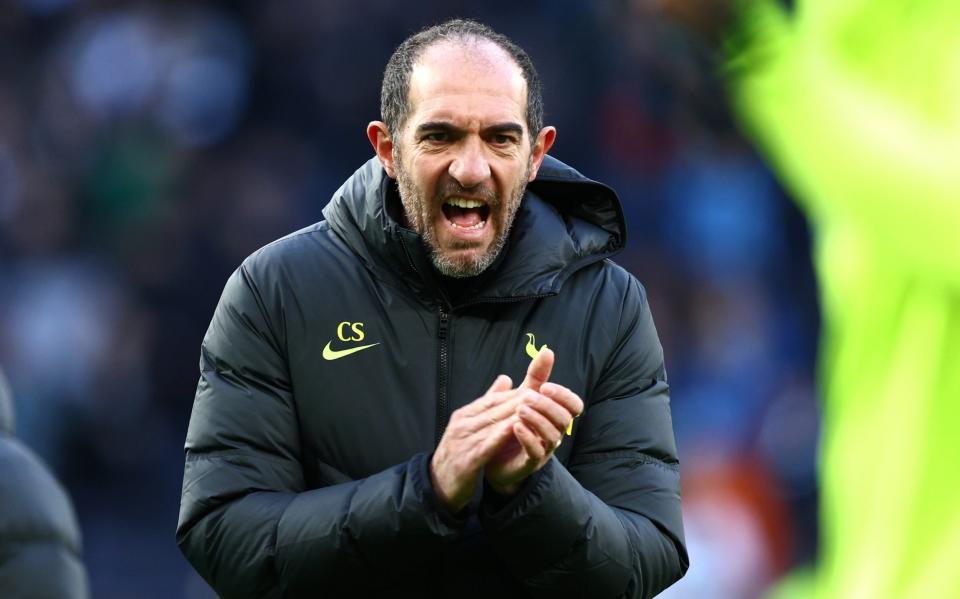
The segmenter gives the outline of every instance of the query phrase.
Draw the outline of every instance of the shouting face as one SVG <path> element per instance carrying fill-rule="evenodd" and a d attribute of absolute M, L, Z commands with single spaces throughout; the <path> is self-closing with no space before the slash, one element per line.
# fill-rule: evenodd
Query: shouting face
<path fill-rule="evenodd" d="M 431 252 L 434 265 L 444 275 L 463 278 L 479 274 L 493 262 L 504 245 L 528 181 L 532 180 L 555 134 L 552 127 L 543 128 L 533 145 L 525 124 L 526 83 L 519 67 L 501 48 L 486 40 L 444 41 L 425 49 L 411 73 L 409 95 L 411 110 L 406 122 L 391 140 L 381 123 L 371 123 L 368 133 L 389 175 L 397 178 L 407 224 L 421 235 Z"/>

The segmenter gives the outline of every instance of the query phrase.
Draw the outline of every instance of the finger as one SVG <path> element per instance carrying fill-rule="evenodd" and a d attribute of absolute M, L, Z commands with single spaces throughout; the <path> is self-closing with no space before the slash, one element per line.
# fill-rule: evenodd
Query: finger
<path fill-rule="evenodd" d="M 573 417 L 579 416 L 583 411 L 584 406 L 583 402 L 579 396 L 568 388 L 558 384 L 550 382 L 541 386 L 541 393 L 553 400 L 567 411 Z"/>
<path fill-rule="evenodd" d="M 536 396 L 528 396 L 523 399 L 521 405 L 532 409 L 538 412 L 548 419 L 555 428 L 561 432 L 566 430 L 573 419 L 573 416 L 564 405 L 556 401 L 544 394 L 539 394 Z"/>
<path fill-rule="evenodd" d="M 512 389 L 512 380 L 507 374 L 499 374 L 485 394 L 491 394 L 491 393 L 507 391 Z"/>
<path fill-rule="evenodd" d="M 528 461 L 534 463 L 539 463 L 546 456 L 546 452 L 544 448 L 540 437 L 521 421 L 516 423 L 512 427 L 512 431 L 515 437 L 520 443 L 528 457 Z"/>
<path fill-rule="evenodd" d="M 519 387 L 527 388 L 539 391 L 541 385 L 547 381 L 551 374 L 555 359 L 553 351 L 547 348 L 543 348 L 531 362 L 528 368 L 525 379 Z"/>
<path fill-rule="evenodd" d="M 512 381 L 510 377 L 504 374 L 497 376 L 492 384 L 486 392 L 480 397 L 460 409 L 465 416 L 473 416 L 477 414 L 490 409 L 508 398 L 504 394 L 512 389 Z"/>
<path fill-rule="evenodd" d="M 478 459 L 481 463 L 487 462 L 513 434 L 513 427 L 519 421 L 515 418 L 511 418 L 499 422 L 497 425 L 492 427 L 487 431 L 477 447 Z"/>
<path fill-rule="evenodd" d="M 524 405 L 519 408 L 518 414 L 523 424 L 537 435 L 541 439 L 544 449 L 551 451 L 557 446 L 559 441 L 561 441 L 564 427 L 558 429 L 549 419 L 539 412 L 526 405 Z"/>
<path fill-rule="evenodd" d="M 548 403 L 549 399 L 529 389 L 517 389 L 506 392 L 499 392 L 494 395 L 492 407 L 476 413 L 471 416 L 473 421 L 470 428 L 474 431 L 479 431 L 496 424 L 515 415 L 517 409 L 524 400 L 533 403 Z M 540 400 L 535 402 L 535 398 Z"/>

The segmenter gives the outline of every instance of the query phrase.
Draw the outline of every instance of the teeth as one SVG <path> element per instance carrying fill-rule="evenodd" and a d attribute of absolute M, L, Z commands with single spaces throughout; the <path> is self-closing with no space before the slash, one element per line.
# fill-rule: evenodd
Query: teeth
<path fill-rule="evenodd" d="M 474 208 L 478 208 L 484 206 L 483 202 L 477 200 L 464 198 L 455 197 L 447 200 L 446 203 L 456 207 L 469 209 Z"/>
<path fill-rule="evenodd" d="M 472 226 L 464 227 L 452 222 L 450 224 L 457 228 L 464 230 L 476 230 L 481 229 L 485 225 L 486 221 L 482 221 Z"/>

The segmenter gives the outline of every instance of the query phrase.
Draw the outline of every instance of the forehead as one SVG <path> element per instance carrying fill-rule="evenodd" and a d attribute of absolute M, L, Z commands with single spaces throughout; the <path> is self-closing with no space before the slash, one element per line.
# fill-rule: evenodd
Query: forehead
<path fill-rule="evenodd" d="M 431 121 L 450 121 L 464 126 L 497 122 L 516 122 L 524 126 L 526 106 L 526 83 L 519 67 L 505 51 L 491 42 L 484 40 L 439 42 L 426 49 L 413 68 L 410 79 L 411 123 Z"/>

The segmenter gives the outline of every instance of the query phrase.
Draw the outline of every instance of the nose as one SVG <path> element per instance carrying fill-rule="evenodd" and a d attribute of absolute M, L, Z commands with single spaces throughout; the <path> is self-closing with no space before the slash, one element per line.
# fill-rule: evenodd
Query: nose
<path fill-rule="evenodd" d="M 491 172 L 489 163 L 485 154 L 480 138 L 467 137 L 462 143 L 448 170 L 449 174 L 465 188 L 472 188 L 488 180 Z"/>

